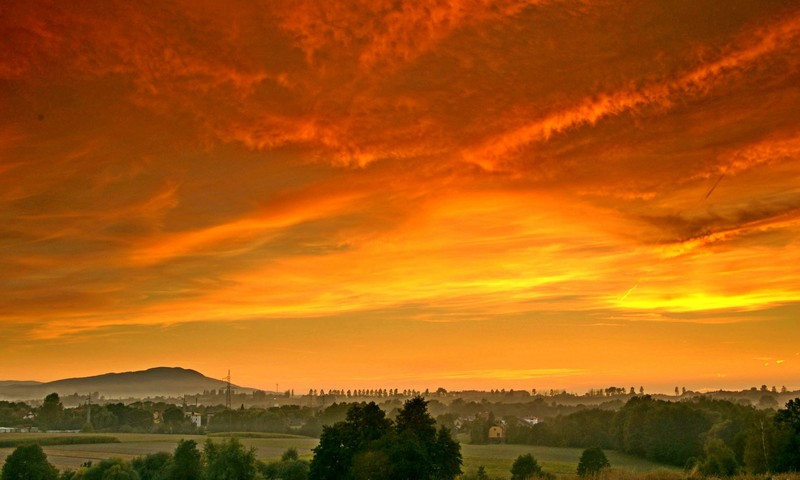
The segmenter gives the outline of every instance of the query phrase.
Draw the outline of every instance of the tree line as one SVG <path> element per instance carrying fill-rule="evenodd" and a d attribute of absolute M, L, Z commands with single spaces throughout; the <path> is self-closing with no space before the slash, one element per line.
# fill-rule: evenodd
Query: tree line
<path fill-rule="evenodd" d="M 790 400 L 782 410 L 758 410 L 752 407 L 726 401 L 699 397 L 688 401 L 672 402 L 642 396 L 632 398 L 618 411 L 593 408 L 565 415 L 532 426 L 509 420 L 506 441 L 510 443 L 575 447 L 598 447 L 613 449 L 659 462 L 683 467 L 708 475 L 730 475 L 742 471 L 753 473 L 800 471 L 800 399 Z"/>
<path fill-rule="evenodd" d="M 17 447 L 6 460 L 0 475 L 0 480 L 233 480 L 254 480 L 258 479 L 273 480 L 308 480 L 308 461 L 299 460 L 296 450 L 290 448 L 279 461 L 268 463 L 257 460 L 254 448 L 246 449 L 235 437 L 219 443 L 206 440 L 202 451 L 194 440 L 181 440 L 173 452 L 161 452 L 138 457 L 129 462 L 118 458 L 105 459 L 96 463 L 88 462 L 76 470 L 59 471 L 48 462 L 45 454 L 39 445 L 29 444 Z"/>

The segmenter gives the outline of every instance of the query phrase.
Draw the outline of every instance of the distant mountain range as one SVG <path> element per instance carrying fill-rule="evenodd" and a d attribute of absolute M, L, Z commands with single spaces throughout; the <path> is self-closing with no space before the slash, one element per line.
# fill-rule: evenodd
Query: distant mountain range
<path fill-rule="evenodd" d="M 0 399 L 11 400 L 19 400 L 40 399 L 53 392 L 63 396 L 74 394 L 87 395 L 93 392 L 97 392 L 106 398 L 141 398 L 162 396 L 169 397 L 178 397 L 184 395 L 201 393 L 207 390 L 217 390 L 225 387 L 225 381 L 207 377 L 194 370 L 175 367 L 157 367 L 141 371 L 117 373 L 109 373 L 95 376 L 65 379 L 48 382 L 20 381 L 6 380 L 0 382 Z M 237 393 L 253 392 L 251 388 L 235 386 Z"/>

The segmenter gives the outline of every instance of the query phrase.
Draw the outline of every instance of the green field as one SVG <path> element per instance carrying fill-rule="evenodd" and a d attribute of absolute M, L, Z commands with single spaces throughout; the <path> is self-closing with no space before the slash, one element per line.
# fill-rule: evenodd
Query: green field
<path fill-rule="evenodd" d="M 476 445 L 462 444 L 462 454 L 464 462 L 463 471 L 467 473 L 474 473 L 480 465 L 484 466 L 488 474 L 492 477 L 509 478 L 512 463 L 518 456 L 529 453 L 533 455 L 545 471 L 559 475 L 574 475 L 583 449 L 501 444 L 493 445 Z M 619 470 L 624 470 L 638 473 L 666 471 L 680 472 L 680 469 L 612 451 L 605 451 L 612 468 Z"/>
<path fill-rule="evenodd" d="M 201 445 L 209 438 L 214 442 L 223 441 L 226 437 L 221 435 L 203 436 L 151 434 L 121 434 L 107 434 L 118 439 L 120 443 L 109 443 L 53 445 L 43 447 L 51 463 L 61 470 L 70 468 L 75 469 L 88 460 L 95 461 L 116 456 L 130 461 L 134 457 L 162 451 L 173 451 L 179 439 L 193 439 Z M 461 444 L 465 473 L 474 473 L 481 464 L 492 478 L 508 478 L 511 465 L 517 456 L 530 453 L 536 458 L 545 471 L 560 475 L 574 475 L 582 449 L 511 445 L 477 445 Z M 295 447 L 303 458 L 311 459 L 312 450 L 318 443 L 318 439 L 300 436 L 279 434 L 241 434 L 240 439 L 245 446 L 255 448 L 258 458 L 265 461 L 276 460 L 287 448 Z M 640 473 L 676 473 L 681 470 L 610 451 L 606 454 L 614 469 Z M 56 434 L 3 434 L 1 438 L 6 441 L 35 441 L 59 436 Z M 0 448 L 0 459 L 4 459 L 14 448 Z M 68 434 L 73 437 L 80 435 Z"/>
<path fill-rule="evenodd" d="M 208 437 L 215 442 L 223 441 L 226 437 L 220 436 L 207 437 L 203 436 L 152 434 L 108 434 L 117 438 L 120 443 L 82 444 L 42 446 L 50 461 L 59 469 L 75 469 L 88 460 L 96 461 L 115 456 L 129 461 L 135 457 L 162 451 L 172 452 L 180 439 L 194 439 L 201 447 Z M 259 434 L 259 438 L 241 438 L 242 444 L 256 449 L 257 457 L 262 460 L 277 460 L 288 447 L 295 447 L 303 458 L 311 459 L 311 450 L 318 443 L 318 439 L 300 436 Z M 17 439 L 34 442 L 38 439 L 58 436 L 51 434 L 3 434 L 1 439 Z M 4 460 L 6 456 L 12 452 L 14 448 L 0 448 L 0 459 Z"/>

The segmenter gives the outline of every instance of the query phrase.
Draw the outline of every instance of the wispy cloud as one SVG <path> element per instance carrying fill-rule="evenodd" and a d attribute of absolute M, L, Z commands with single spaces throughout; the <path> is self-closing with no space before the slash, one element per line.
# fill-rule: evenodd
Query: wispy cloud
<path fill-rule="evenodd" d="M 670 108 L 679 100 L 691 96 L 707 94 L 728 77 L 741 74 L 742 70 L 753 67 L 763 57 L 777 51 L 788 51 L 796 45 L 800 31 L 800 17 L 793 15 L 788 18 L 755 32 L 747 32 L 748 41 L 743 45 L 732 45 L 724 50 L 720 57 L 703 63 L 673 78 L 668 78 L 643 87 L 601 93 L 579 101 L 567 109 L 551 112 L 543 118 L 532 121 L 485 141 L 480 145 L 463 152 L 464 160 L 477 164 L 488 170 L 502 168 L 503 163 L 514 157 L 523 149 L 534 143 L 547 140 L 554 135 L 576 128 L 595 125 L 600 120 L 649 107 Z"/>

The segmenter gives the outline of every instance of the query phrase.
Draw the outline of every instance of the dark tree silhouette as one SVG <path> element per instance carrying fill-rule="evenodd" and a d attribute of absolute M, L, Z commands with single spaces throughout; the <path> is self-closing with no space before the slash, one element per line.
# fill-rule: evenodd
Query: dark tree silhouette
<path fill-rule="evenodd" d="M 380 478 L 390 480 L 416 479 L 421 480 L 452 480 L 461 473 L 461 462 L 460 446 L 445 427 L 436 431 L 435 421 L 427 411 L 427 401 L 418 396 L 407 401 L 398 413 L 395 424 L 386 418 L 384 413 L 374 402 L 351 405 L 345 421 L 324 427 L 319 445 L 314 449 L 314 457 L 310 466 L 309 478 L 313 480 L 344 480 L 368 478 Z"/>
<path fill-rule="evenodd" d="M 205 479 L 210 480 L 228 480 L 232 479 L 241 480 L 254 480 L 257 475 L 257 469 L 254 449 L 246 450 L 242 444 L 235 437 L 221 444 L 216 444 L 209 440 L 205 442 L 204 454 L 206 462 L 206 474 Z"/>
<path fill-rule="evenodd" d="M 181 440 L 175 450 L 172 463 L 169 470 L 169 480 L 201 480 L 203 472 L 201 454 L 197 447 L 197 443 L 193 440 Z"/>
<path fill-rule="evenodd" d="M 577 469 L 577 474 L 581 477 L 592 477 L 597 476 L 603 469 L 611 467 L 603 451 L 598 446 L 584 450 L 582 454 Z"/>
<path fill-rule="evenodd" d="M 5 480 L 56 480 L 58 477 L 58 472 L 54 466 L 48 462 L 45 454 L 39 445 L 32 444 L 17 447 L 6 459 L 0 475 L 0 479 Z"/>
<path fill-rule="evenodd" d="M 57 393 L 51 393 L 45 397 L 42 405 L 39 410 L 37 418 L 40 427 L 46 430 L 52 429 L 56 427 L 64 415 L 64 408 Z"/>
<path fill-rule="evenodd" d="M 538 476 L 542 476 L 543 472 L 535 458 L 531 454 L 519 455 L 516 460 L 513 462 L 511 470 L 512 480 L 528 480 Z"/>

